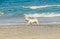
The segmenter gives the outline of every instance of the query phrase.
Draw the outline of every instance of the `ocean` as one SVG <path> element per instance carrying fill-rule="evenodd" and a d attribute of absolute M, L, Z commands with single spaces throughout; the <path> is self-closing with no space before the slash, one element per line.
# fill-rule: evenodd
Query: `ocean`
<path fill-rule="evenodd" d="M 41 24 L 60 24 L 60 0 L 0 0 L 0 25 L 22 25 L 26 24 L 25 17 L 24 19 L 24 14 L 27 14 L 31 16 L 32 17 L 36 17 L 38 20 L 40 25 Z"/>

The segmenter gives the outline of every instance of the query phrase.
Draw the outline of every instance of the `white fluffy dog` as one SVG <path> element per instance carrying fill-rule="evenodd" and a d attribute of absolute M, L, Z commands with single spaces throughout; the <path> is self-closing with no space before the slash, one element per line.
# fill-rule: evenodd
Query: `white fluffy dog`
<path fill-rule="evenodd" d="M 25 20 L 27 21 L 27 25 L 32 24 L 38 24 L 38 20 L 35 18 L 33 19 L 29 18 L 29 15 L 25 15 Z"/>

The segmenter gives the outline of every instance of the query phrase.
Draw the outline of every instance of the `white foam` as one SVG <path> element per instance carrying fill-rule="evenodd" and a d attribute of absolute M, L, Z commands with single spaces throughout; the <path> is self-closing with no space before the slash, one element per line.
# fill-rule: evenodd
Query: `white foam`
<path fill-rule="evenodd" d="M 52 22 L 46 23 L 47 22 L 43 23 L 39 23 L 43 25 L 50 24 L 48 25 L 55 24 L 60 24 L 60 22 Z"/>
<path fill-rule="evenodd" d="M 46 13 L 39 14 L 35 13 L 37 14 L 24 14 L 27 15 L 31 17 L 59 17 L 60 15 L 60 14 L 56 14 L 52 12 L 53 13 L 49 13 L 45 14 Z"/>
<path fill-rule="evenodd" d="M 56 6 L 60 7 L 60 5 L 45 5 L 43 6 L 21 6 L 24 8 L 36 9 L 41 8 L 51 7 Z"/>
<path fill-rule="evenodd" d="M 4 13 L 2 12 L 0 12 L 0 16 L 4 15 Z"/>
<path fill-rule="evenodd" d="M 34 9 L 41 8 L 48 7 L 46 6 L 24 6 L 22 7 L 27 8 Z"/>

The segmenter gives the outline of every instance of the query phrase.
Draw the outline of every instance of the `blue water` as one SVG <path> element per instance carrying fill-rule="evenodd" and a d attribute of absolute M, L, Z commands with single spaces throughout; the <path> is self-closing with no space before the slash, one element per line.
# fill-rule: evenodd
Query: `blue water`
<path fill-rule="evenodd" d="M 24 17 L 24 14 L 35 14 L 36 12 L 37 14 L 41 14 L 43 13 L 46 14 L 48 13 L 51 14 L 53 12 L 54 14 L 60 14 L 60 6 L 52 6 L 52 5 L 60 5 L 60 0 L 0 0 L 0 14 L 1 16 L 0 16 L 0 20 L 1 22 L 0 22 L 1 25 L 3 23 L 5 24 L 5 23 L 7 24 L 7 23 L 16 23 L 18 24 L 21 23 L 21 21 L 25 23 L 24 18 L 21 18 L 21 17 Z M 38 18 L 39 19 L 39 22 L 60 22 L 60 16 L 55 18 L 50 18 L 49 16 L 48 18 Z M 45 8 L 37 8 L 38 9 L 24 8 L 23 6 L 27 7 L 27 6 L 45 6 L 45 5 L 51 5 L 52 7 L 45 7 Z M 1 13 L 3 13 L 3 15 L 1 15 Z M 15 21 L 14 19 L 16 19 Z M 19 19 L 22 19 L 22 20 Z M 14 17 L 16 17 L 14 18 Z M 8 22 L 6 23 L 6 22 Z M 19 17 L 20 17 L 20 18 Z M 8 25 L 9 25 L 9 24 Z"/>
<path fill-rule="evenodd" d="M 22 14 L 29 13 L 41 13 L 45 12 L 43 13 L 48 12 L 57 12 L 55 13 L 59 12 L 60 14 L 60 6 L 50 7 L 38 9 L 33 10 L 28 8 L 24 8 L 21 6 L 38 6 L 51 5 L 60 5 L 60 0 L 0 0 L 0 12 L 3 12 L 4 14 L 4 16 L 10 16 Z M 44 3 L 45 1 L 46 3 L 47 4 Z"/>

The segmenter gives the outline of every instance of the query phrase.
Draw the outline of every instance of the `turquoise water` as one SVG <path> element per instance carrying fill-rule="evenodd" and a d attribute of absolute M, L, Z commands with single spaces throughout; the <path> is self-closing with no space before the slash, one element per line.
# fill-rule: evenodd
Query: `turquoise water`
<path fill-rule="evenodd" d="M 23 14 L 32 13 L 32 14 L 35 13 L 41 13 L 39 14 L 48 12 L 50 13 L 53 12 L 55 13 L 59 13 L 60 15 L 60 6 L 53 6 L 51 5 L 60 5 L 60 0 L 0 0 L 0 12 L 3 12 L 5 14 L 2 16 L 14 16 L 19 15 L 19 16 Z M 23 6 L 27 7 L 28 6 L 46 6 L 44 5 L 48 5 L 52 6 L 52 7 L 39 8 L 32 10 L 34 9 L 28 8 L 24 8 Z M 46 3 L 45 4 L 45 2 L 46 2 Z"/>
<path fill-rule="evenodd" d="M 18 25 L 22 23 L 26 23 L 24 19 L 24 14 L 36 14 L 40 15 L 39 19 L 38 17 L 39 22 L 43 23 L 48 22 L 52 22 L 53 25 L 53 22 L 58 24 L 60 23 L 60 0 L 0 0 L 0 22 L 1 20 L 0 25 L 4 25 L 2 24 L 6 25 L 4 24 L 9 25 L 13 25 L 17 24 Z M 41 16 L 41 15 L 42 15 L 43 16 Z M 54 17 L 53 18 L 53 16 L 54 16 Z M 21 19 L 21 17 L 22 17 L 22 18 Z M 14 21 L 14 19 L 15 19 L 15 20 Z M 57 22 L 58 22 L 59 23 L 57 23 Z"/>

